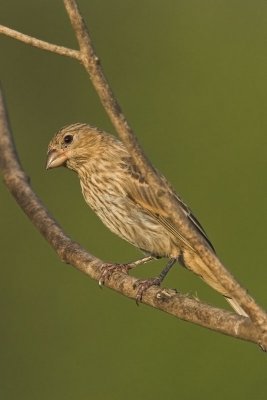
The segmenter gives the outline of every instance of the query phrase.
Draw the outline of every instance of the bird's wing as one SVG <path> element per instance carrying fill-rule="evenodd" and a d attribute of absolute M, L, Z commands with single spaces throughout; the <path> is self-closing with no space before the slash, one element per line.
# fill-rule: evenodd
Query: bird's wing
<path fill-rule="evenodd" d="M 154 218 L 171 233 L 181 241 L 192 249 L 192 247 L 186 239 L 172 222 L 165 211 L 162 207 L 156 192 L 152 190 L 130 158 L 128 160 L 124 159 L 124 163 L 123 168 L 127 170 L 127 194 L 130 199 Z M 205 232 L 202 226 L 194 216 L 191 211 L 178 195 L 174 191 L 164 177 L 162 175 L 162 179 L 168 188 L 169 192 L 173 194 L 179 206 L 189 220 L 197 230 L 205 239 L 211 248 L 214 249 Z"/>

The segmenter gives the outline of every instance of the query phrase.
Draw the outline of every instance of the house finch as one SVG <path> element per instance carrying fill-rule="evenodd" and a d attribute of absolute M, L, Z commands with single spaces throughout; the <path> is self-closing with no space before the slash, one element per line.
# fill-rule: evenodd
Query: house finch
<path fill-rule="evenodd" d="M 65 166 L 78 174 L 84 198 L 87 203 L 111 231 L 140 249 L 146 254 L 151 256 L 142 260 L 147 261 L 153 258 L 168 258 L 169 262 L 162 272 L 158 277 L 148 280 L 140 281 L 137 292 L 137 299 L 141 300 L 143 292 L 150 286 L 155 284 L 159 285 L 173 264 L 178 261 L 184 266 L 199 276 L 213 288 L 224 295 L 236 312 L 242 315 L 247 315 L 235 300 L 230 298 L 213 273 L 203 262 L 178 229 L 169 219 L 157 198 L 156 192 L 146 181 L 123 144 L 117 138 L 87 124 L 76 123 L 61 129 L 51 141 L 48 148 L 47 169 L 61 166 Z M 213 247 L 201 225 L 173 189 L 169 186 L 179 206 L 192 225 L 205 240 L 206 245 L 213 251 Z M 115 268 L 127 270 L 127 265 L 119 264 L 115 267 L 103 269 L 101 281 L 105 280 Z"/>

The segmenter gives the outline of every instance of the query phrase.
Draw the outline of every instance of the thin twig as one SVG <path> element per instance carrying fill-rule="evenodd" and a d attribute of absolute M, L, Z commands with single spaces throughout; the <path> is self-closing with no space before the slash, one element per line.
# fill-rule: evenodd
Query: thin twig
<path fill-rule="evenodd" d="M 0 34 L 2 34 L 20 41 L 24 43 L 38 48 L 44 50 L 64 56 L 65 56 L 79 60 L 80 60 L 80 53 L 79 51 L 49 43 L 49 42 L 44 41 L 22 33 L 2 25 L 0 25 Z"/>
<path fill-rule="evenodd" d="M 64 0 L 65 7 L 67 11 L 80 48 L 82 63 L 89 75 L 102 104 L 117 132 L 121 139 L 123 140 L 132 156 L 142 172 L 146 175 L 150 174 L 152 179 L 153 179 L 160 184 L 161 182 L 152 165 L 144 153 L 138 142 L 137 138 L 129 124 L 106 78 L 101 65 L 99 57 L 96 55 L 91 38 L 86 25 L 78 8 L 77 2 L 74 0 Z"/>

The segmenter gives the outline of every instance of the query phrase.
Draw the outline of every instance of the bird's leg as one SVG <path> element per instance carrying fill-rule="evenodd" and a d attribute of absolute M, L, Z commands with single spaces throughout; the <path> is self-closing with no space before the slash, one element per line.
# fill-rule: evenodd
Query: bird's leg
<path fill-rule="evenodd" d="M 101 275 L 99 281 L 99 286 L 105 285 L 105 281 L 109 279 L 111 275 L 115 272 L 122 272 L 127 273 L 132 269 L 139 265 L 145 264 L 146 263 L 155 259 L 155 258 L 151 256 L 147 256 L 133 262 L 125 264 L 106 264 L 102 266 L 101 265 L 100 271 L 101 269 Z"/>
<path fill-rule="evenodd" d="M 143 280 L 139 280 L 135 283 L 134 287 L 137 288 L 136 302 L 137 306 L 142 300 L 143 293 L 150 287 L 154 285 L 159 286 L 162 282 L 170 270 L 177 260 L 176 258 L 171 258 L 165 267 L 158 276 L 150 279 Z"/>

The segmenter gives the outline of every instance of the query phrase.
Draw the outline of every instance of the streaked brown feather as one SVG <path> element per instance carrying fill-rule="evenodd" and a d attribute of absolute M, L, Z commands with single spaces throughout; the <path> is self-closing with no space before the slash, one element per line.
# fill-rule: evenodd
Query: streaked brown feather
<path fill-rule="evenodd" d="M 123 168 L 128 172 L 127 190 L 127 194 L 134 203 L 138 205 L 150 215 L 154 218 L 166 229 L 180 241 L 192 250 L 194 250 L 190 244 L 179 231 L 169 218 L 167 214 L 162 207 L 156 192 L 152 190 L 130 157 L 126 157 L 122 160 L 124 164 Z M 178 206 L 180 206 L 186 216 L 197 230 L 205 239 L 211 248 L 215 250 L 208 238 L 202 226 L 194 216 L 191 211 L 171 187 L 164 177 L 162 175 L 161 178 L 171 194 L 173 194 L 177 202 Z"/>

